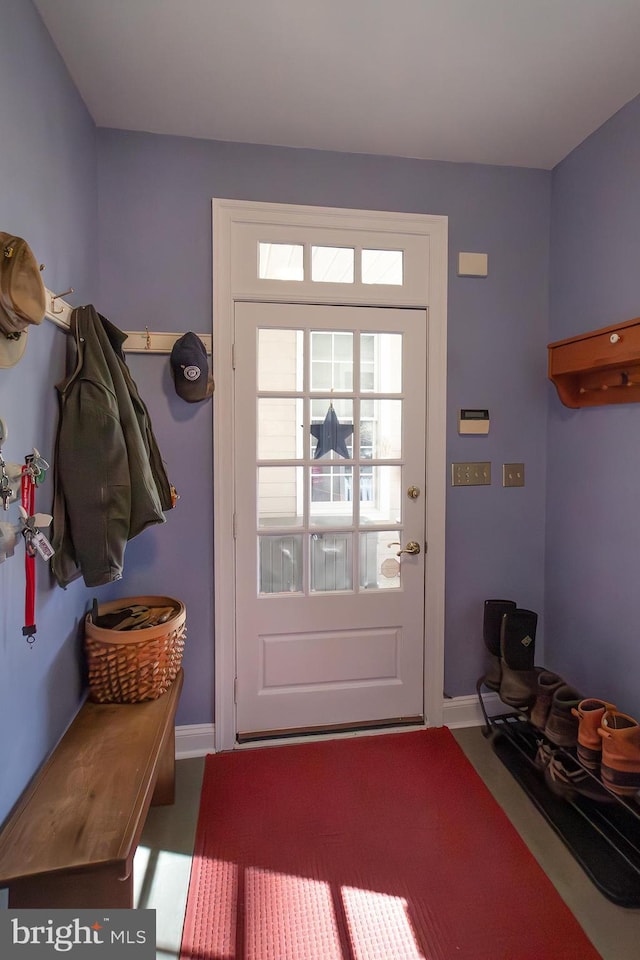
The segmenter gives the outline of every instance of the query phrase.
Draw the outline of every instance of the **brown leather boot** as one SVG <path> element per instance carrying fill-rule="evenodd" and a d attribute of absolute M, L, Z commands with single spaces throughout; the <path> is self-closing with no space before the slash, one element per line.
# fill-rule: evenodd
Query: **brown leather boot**
<path fill-rule="evenodd" d="M 602 754 L 601 771 L 602 781 L 616 794 L 622 796 L 634 796 L 640 789 L 640 726 L 634 718 L 614 710 L 609 710 L 604 713 L 598 732 L 602 740 Z"/>
<path fill-rule="evenodd" d="M 558 688 L 566 683 L 559 675 L 550 671 L 541 670 L 537 677 L 537 691 L 535 703 L 531 711 L 530 720 L 531 724 L 540 730 L 544 731 L 546 723 L 552 704 L 553 695 Z"/>
<path fill-rule="evenodd" d="M 602 739 L 597 732 L 606 710 L 616 710 L 616 706 L 603 700 L 591 698 L 580 701 L 577 707 L 572 708 L 572 714 L 579 720 L 577 750 L 578 758 L 585 767 L 595 771 L 599 771 L 602 755 Z"/>
<path fill-rule="evenodd" d="M 572 714 L 572 709 L 577 707 L 584 698 L 576 689 L 564 683 L 555 690 L 550 711 L 546 721 L 544 733 L 547 738 L 558 747 L 571 747 L 577 745 L 578 721 Z"/>

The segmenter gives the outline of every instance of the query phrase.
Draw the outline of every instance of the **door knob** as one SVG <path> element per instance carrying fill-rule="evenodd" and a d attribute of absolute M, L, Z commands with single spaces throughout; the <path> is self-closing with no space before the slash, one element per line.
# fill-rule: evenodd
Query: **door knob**
<path fill-rule="evenodd" d="M 397 552 L 397 556 L 401 556 L 404 552 L 411 555 L 418 555 L 421 551 L 420 545 L 417 541 L 411 540 L 407 542 L 405 547 L 401 548 L 401 550 Z"/>

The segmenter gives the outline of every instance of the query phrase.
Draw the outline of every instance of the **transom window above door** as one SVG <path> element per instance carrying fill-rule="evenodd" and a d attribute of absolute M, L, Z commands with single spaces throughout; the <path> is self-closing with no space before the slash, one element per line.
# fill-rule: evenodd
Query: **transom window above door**
<path fill-rule="evenodd" d="M 310 279 L 314 283 L 362 284 L 403 286 L 404 280 L 404 252 L 400 249 L 373 249 L 297 243 L 280 243 L 258 241 L 258 279 L 303 282 Z"/>

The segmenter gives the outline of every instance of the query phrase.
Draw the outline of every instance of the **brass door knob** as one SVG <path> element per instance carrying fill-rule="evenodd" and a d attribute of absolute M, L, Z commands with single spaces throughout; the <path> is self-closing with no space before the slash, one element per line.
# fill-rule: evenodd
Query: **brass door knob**
<path fill-rule="evenodd" d="M 396 553 L 398 557 L 405 553 L 412 555 L 420 554 L 421 550 L 420 545 L 417 541 L 412 540 L 407 542 L 406 546 Z"/>

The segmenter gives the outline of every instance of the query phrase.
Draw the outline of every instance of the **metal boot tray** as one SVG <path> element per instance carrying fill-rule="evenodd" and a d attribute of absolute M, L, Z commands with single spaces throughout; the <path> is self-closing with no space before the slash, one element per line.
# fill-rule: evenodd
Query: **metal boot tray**
<path fill-rule="evenodd" d="M 483 677 L 476 687 L 485 719 L 484 734 L 490 738 L 493 750 L 548 822 L 602 894 L 617 905 L 629 908 L 640 908 L 640 803 L 613 795 L 613 802 L 606 804 L 576 793 L 572 799 L 557 796 L 546 784 L 543 773 L 534 763 L 540 742 L 545 740 L 544 735 L 529 723 L 526 713 L 512 713 L 491 717 L 487 715 L 482 696 Z M 579 763 L 575 750 L 550 746 L 571 757 L 572 761 Z M 600 778 L 587 771 L 601 785 Z"/>

